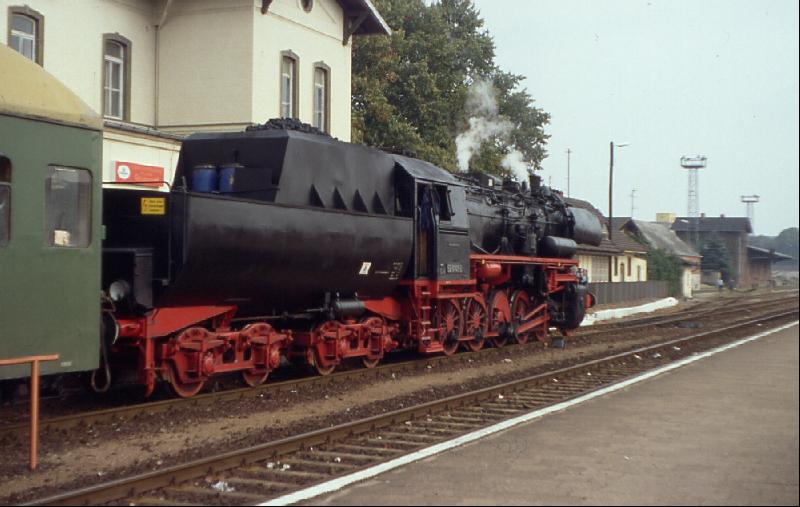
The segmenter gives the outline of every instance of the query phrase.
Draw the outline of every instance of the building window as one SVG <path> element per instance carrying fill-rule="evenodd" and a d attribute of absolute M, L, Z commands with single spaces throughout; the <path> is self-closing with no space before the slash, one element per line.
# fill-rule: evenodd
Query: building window
<path fill-rule="evenodd" d="M 283 51 L 281 59 L 280 88 L 281 92 L 280 103 L 280 116 L 283 118 L 298 118 L 297 97 L 297 79 L 298 59 L 296 55 L 289 51 Z"/>
<path fill-rule="evenodd" d="M 632 258 L 633 257 L 629 256 L 627 258 L 627 276 L 630 277 L 631 277 L 632 273 Z"/>
<path fill-rule="evenodd" d="M 10 238 L 11 190 L 11 175 L 12 165 L 10 159 L 0 153 L 0 248 L 8 245 Z"/>
<path fill-rule="evenodd" d="M 304 11 L 309 12 L 312 10 L 313 6 L 313 0 L 301 0 L 301 5 L 304 10 Z"/>
<path fill-rule="evenodd" d="M 319 63 L 314 66 L 314 89 L 313 102 L 314 106 L 313 125 L 317 128 L 326 132 L 330 132 L 330 126 L 329 122 L 330 116 L 330 70 L 326 65 Z"/>
<path fill-rule="evenodd" d="M 92 176 L 88 170 L 53 166 L 48 166 L 45 181 L 45 223 L 44 238 L 46 246 L 59 247 L 84 248 L 89 246 L 91 241 L 92 185 Z"/>
<path fill-rule="evenodd" d="M 617 257 L 613 257 L 614 272 L 613 274 L 615 277 L 619 275 L 617 259 Z"/>
<path fill-rule="evenodd" d="M 42 38 L 44 19 L 41 14 L 27 7 L 9 7 L 9 34 L 8 39 L 10 47 L 20 53 L 27 58 L 41 65 L 43 61 L 43 42 Z"/>
<path fill-rule="evenodd" d="M 591 261 L 591 270 L 589 276 L 589 281 L 593 283 L 605 282 L 609 282 L 609 263 L 607 258 L 595 256 Z"/>
<path fill-rule="evenodd" d="M 129 120 L 130 93 L 130 62 L 131 46 L 130 41 L 116 34 L 104 36 L 103 77 L 103 114 L 107 117 L 120 120 Z"/>

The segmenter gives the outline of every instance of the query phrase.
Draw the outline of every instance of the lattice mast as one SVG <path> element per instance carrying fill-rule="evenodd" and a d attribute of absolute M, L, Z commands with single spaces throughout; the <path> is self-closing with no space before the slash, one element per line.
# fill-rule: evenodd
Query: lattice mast
<path fill-rule="evenodd" d="M 707 164 L 707 157 L 698 155 L 693 157 L 685 156 L 681 158 L 681 166 L 688 171 L 688 184 L 687 215 L 690 220 L 690 226 L 691 230 L 690 237 L 695 248 L 699 249 L 699 184 L 699 169 L 705 168 Z"/>

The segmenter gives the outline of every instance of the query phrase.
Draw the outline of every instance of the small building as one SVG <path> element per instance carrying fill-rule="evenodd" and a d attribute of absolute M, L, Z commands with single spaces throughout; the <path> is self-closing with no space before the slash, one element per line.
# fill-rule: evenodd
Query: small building
<path fill-rule="evenodd" d="M 653 222 L 631 219 L 623 226 L 623 230 L 643 242 L 651 249 L 660 249 L 680 258 L 683 265 L 683 270 L 681 286 L 682 295 L 687 298 L 692 298 L 694 290 L 700 290 L 701 278 L 701 255 L 693 248 L 677 236 L 670 228 L 669 224 L 658 222 Z"/>
<path fill-rule="evenodd" d="M 750 282 L 749 266 L 747 249 L 748 235 L 752 233 L 752 227 L 747 217 L 727 217 L 723 215 L 716 217 L 708 217 L 703 213 L 699 218 L 683 217 L 677 217 L 673 223 L 671 228 L 680 238 L 698 251 L 702 253 L 704 244 L 710 240 L 715 239 L 721 241 L 725 246 L 731 262 L 731 275 L 739 286 L 748 286 Z"/>
<path fill-rule="evenodd" d="M 773 265 L 777 262 L 794 260 L 792 256 L 786 255 L 775 251 L 754 246 L 748 244 L 747 248 L 749 276 L 748 287 L 756 288 L 759 287 L 766 287 L 774 285 Z M 740 288 L 745 288 L 740 284 Z"/>
<path fill-rule="evenodd" d="M 643 244 L 625 231 L 625 225 L 632 219 L 629 217 L 614 217 L 611 224 L 613 231 L 610 239 L 612 243 L 622 251 L 622 256 L 615 257 L 613 260 L 613 266 L 612 281 L 617 282 L 632 282 L 647 281 L 647 258 L 648 248 Z"/>
<path fill-rule="evenodd" d="M 275 117 L 297 118 L 348 142 L 351 134 L 351 60 L 353 36 L 392 33 L 370 0 L 0 0 L 0 25 L 9 28 L 2 42 L 35 61 L 104 117 L 103 147 L 104 181 L 112 184 L 171 181 L 183 135 L 201 131 L 237 131 Z"/>

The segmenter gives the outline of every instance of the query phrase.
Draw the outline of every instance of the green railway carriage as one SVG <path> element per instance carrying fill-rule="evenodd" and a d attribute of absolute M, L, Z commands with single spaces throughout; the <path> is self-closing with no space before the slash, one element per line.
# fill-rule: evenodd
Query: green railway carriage
<path fill-rule="evenodd" d="M 42 374 L 56 374 L 97 369 L 99 361 L 102 220 L 102 122 L 99 116 L 60 82 L 37 65 L 0 44 L 0 201 L 0 358 L 59 353 L 61 360 L 42 364 Z M 0 367 L 0 380 L 29 376 L 29 366 Z"/>

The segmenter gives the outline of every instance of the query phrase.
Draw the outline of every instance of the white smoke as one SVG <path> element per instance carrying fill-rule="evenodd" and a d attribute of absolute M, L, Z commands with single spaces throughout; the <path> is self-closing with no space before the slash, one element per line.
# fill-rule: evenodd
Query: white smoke
<path fill-rule="evenodd" d="M 529 175 L 529 166 L 524 160 L 523 154 L 516 149 L 510 147 L 510 134 L 514 126 L 507 118 L 499 114 L 495 90 L 491 82 L 484 80 L 476 80 L 469 88 L 465 107 L 470 116 L 468 130 L 458 135 L 456 139 L 457 161 L 461 172 L 468 172 L 470 161 L 483 143 L 489 140 L 497 139 L 509 146 L 509 151 L 500 164 L 512 173 L 519 182 L 527 182 Z"/>
<path fill-rule="evenodd" d="M 518 182 L 528 182 L 530 173 L 529 170 L 529 165 L 526 161 L 525 163 L 523 154 L 515 148 L 511 148 L 508 154 L 502 159 L 501 163 L 502 167 L 508 169 L 515 177 Z"/>

